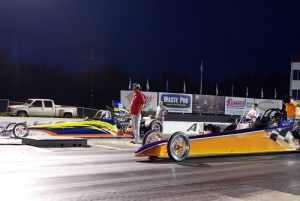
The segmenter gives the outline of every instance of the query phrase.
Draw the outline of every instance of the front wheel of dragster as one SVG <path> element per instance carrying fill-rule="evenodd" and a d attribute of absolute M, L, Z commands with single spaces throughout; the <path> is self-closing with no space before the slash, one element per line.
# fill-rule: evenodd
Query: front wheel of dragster
<path fill-rule="evenodd" d="M 142 145 L 149 144 L 153 142 L 159 141 L 163 140 L 163 137 L 161 133 L 154 130 L 149 130 L 151 131 L 148 131 L 145 135 L 143 139 Z"/>
<path fill-rule="evenodd" d="M 190 143 L 189 139 L 183 132 L 179 131 L 173 134 L 168 141 L 167 148 L 168 156 L 174 161 L 178 162 L 182 161 L 188 156 L 190 148 Z"/>
<path fill-rule="evenodd" d="M 15 127 L 16 123 L 11 123 L 9 124 L 8 124 L 4 133 L 5 136 L 7 136 L 11 134 L 12 131 L 13 133 L 13 128 Z"/>
<path fill-rule="evenodd" d="M 27 123 L 19 123 L 17 124 L 16 124 L 13 130 L 13 133 L 16 138 L 20 138 L 25 137 L 29 134 L 29 130 L 26 124 Z"/>

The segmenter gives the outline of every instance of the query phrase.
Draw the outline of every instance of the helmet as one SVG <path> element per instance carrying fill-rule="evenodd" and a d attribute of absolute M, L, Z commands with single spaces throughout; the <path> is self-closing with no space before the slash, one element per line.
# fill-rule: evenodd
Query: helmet
<path fill-rule="evenodd" d="M 277 112 L 276 112 L 271 115 L 271 119 L 274 118 L 278 119 L 280 116 L 281 115 Z"/>
<path fill-rule="evenodd" d="M 292 97 L 285 95 L 284 99 L 283 97 L 283 102 L 286 103 L 290 103 L 291 101 L 291 99 Z"/>

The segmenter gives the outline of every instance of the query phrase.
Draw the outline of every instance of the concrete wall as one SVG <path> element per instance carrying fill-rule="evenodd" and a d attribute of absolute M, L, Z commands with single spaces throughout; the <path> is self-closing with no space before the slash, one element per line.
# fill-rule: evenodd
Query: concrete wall
<path fill-rule="evenodd" d="M 208 115 L 190 114 L 173 114 L 169 113 L 165 118 L 166 121 L 177 121 L 196 122 L 216 122 L 229 123 L 233 123 L 235 119 L 239 117 L 239 116 L 220 115 Z"/>

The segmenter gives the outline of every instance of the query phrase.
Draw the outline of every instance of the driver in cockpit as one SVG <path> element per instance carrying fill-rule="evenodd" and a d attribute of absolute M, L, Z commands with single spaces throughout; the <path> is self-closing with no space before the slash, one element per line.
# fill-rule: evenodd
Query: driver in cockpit
<path fill-rule="evenodd" d="M 277 112 L 275 112 L 275 113 L 271 115 L 270 120 L 271 120 L 269 126 L 270 127 L 278 127 L 280 119 L 280 114 Z"/>

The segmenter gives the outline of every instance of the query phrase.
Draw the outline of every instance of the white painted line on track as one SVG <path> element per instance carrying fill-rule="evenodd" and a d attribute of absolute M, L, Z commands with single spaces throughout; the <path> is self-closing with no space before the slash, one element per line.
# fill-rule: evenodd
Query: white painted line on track
<path fill-rule="evenodd" d="M 116 150 L 133 150 L 131 149 L 125 149 L 113 147 L 104 145 L 92 145 L 94 146 L 106 148 Z"/>

